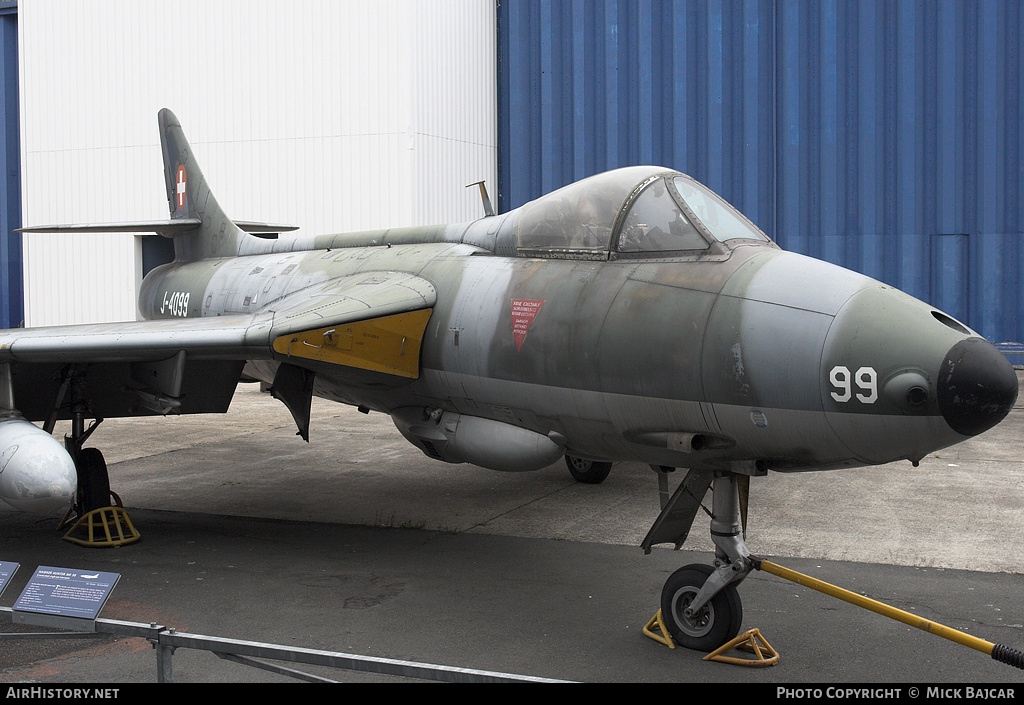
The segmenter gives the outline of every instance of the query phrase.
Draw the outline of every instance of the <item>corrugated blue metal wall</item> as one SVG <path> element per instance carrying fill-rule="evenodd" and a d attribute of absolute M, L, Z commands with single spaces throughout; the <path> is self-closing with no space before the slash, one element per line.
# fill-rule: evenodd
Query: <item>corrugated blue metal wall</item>
<path fill-rule="evenodd" d="M 733 202 L 785 248 L 819 257 L 873 276 L 943 308 L 994 341 L 1024 340 L 1022 217 L 1024 145 L 1024 11 L 1019 0 L 751 0 L 731 2 L 720 0 L 501 0 L 499 16 L 499 207 L 505 211 L 566 183 L 603 170 L 636 163 L 657 163 L 691 173 Z"/>
<path fill-rule="evenodd" d="M 0 2 L 0 328 L 17 327 L 23 323 L 22 245 L 20 234 L 14 233 L 14 229 L 21 227 L 21 195 L 18 79 L 17 2 Z"/>

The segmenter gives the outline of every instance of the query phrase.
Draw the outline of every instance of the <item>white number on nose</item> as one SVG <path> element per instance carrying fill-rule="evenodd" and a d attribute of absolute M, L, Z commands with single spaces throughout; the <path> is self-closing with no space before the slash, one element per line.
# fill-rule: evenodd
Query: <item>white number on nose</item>
<path fill-rule="evenodd" d="M 831 392 L 832 398 L 837 402 L 844 403 L 850 401 L 854 396 L 853 388 L 855 384 L 858 391 L 855 396 L 861 403 L 871 404 L 878 400 L 877 379 L 877 374 L 873 367 L 860 367 L 852 377 L 849 369 L 844 366 L 834 366 L 829 375 L 830 382 L 835 390 Z"/>

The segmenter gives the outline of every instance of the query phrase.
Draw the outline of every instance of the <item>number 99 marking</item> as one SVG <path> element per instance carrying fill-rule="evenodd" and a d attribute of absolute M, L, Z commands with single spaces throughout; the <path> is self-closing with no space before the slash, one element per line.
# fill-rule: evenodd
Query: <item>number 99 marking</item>
<path fill-rule="evenodd" d="M 852 377 L 849 369 L 844 366 L 837 366 L 832 368 L 829 375 L 830 382 L 837 391 L 832 391 L 831 396 L 837 402 L 844 403 L 849 401 L 855 396 L 861 403 L 871 404 L 878 400 L 877 379 L 877 372 L 871 367 L 862 367 L 856 370 Z M 858 391 L 854 395 L 854 386 Z"/>

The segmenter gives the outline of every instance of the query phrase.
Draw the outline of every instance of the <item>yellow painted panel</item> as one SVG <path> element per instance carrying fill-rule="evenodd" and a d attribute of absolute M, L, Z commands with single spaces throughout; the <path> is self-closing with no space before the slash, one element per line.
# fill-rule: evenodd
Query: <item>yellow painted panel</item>
<path fill-rule="evenodd" d="M 416 311 L 371 319 L 354 323 L 322 328 L 279 337 L 273 342 L 273 350 L 279 354 L 417 379 L 419 375 L 420 350 L 425 328 L 433 309 L 424 309 Z"/>

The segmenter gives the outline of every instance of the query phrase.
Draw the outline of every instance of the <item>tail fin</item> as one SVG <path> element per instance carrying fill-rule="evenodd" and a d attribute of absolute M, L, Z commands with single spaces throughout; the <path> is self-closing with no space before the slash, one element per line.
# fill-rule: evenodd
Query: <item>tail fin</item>
<path fill-rule="evenodd" d="M 267 250 L 267 241 L 246 233 L 278 233 L 295 230 L 296 226 L 247 221 L 233 221 L 223 212 L 210 191 L 177 119 L 169 109 L 162 109 L 158 115 L 165 175 L 165 183 L 170 213 L 170 220 L 54 225 L 41 225 L 19 228 L 15 232 L 30 233 L 74 233 L 151 232 L 174 239 L 175 260 L 185 262 L 217 257 L 232 257 L 243 253 L 254 254 Z"/>
<path fill-rule="evenodd" d="M 167 195 L 171 221 L 182 219 L 200 220 L 198 226 L 175 235 L 174 240 L 176 261 L 188 261 L 238 255 L 241 243 L 249 236 L 223 212 L 210 190 L 176 116 L 169 109 L 163 108 L 158 115 Z"/>

